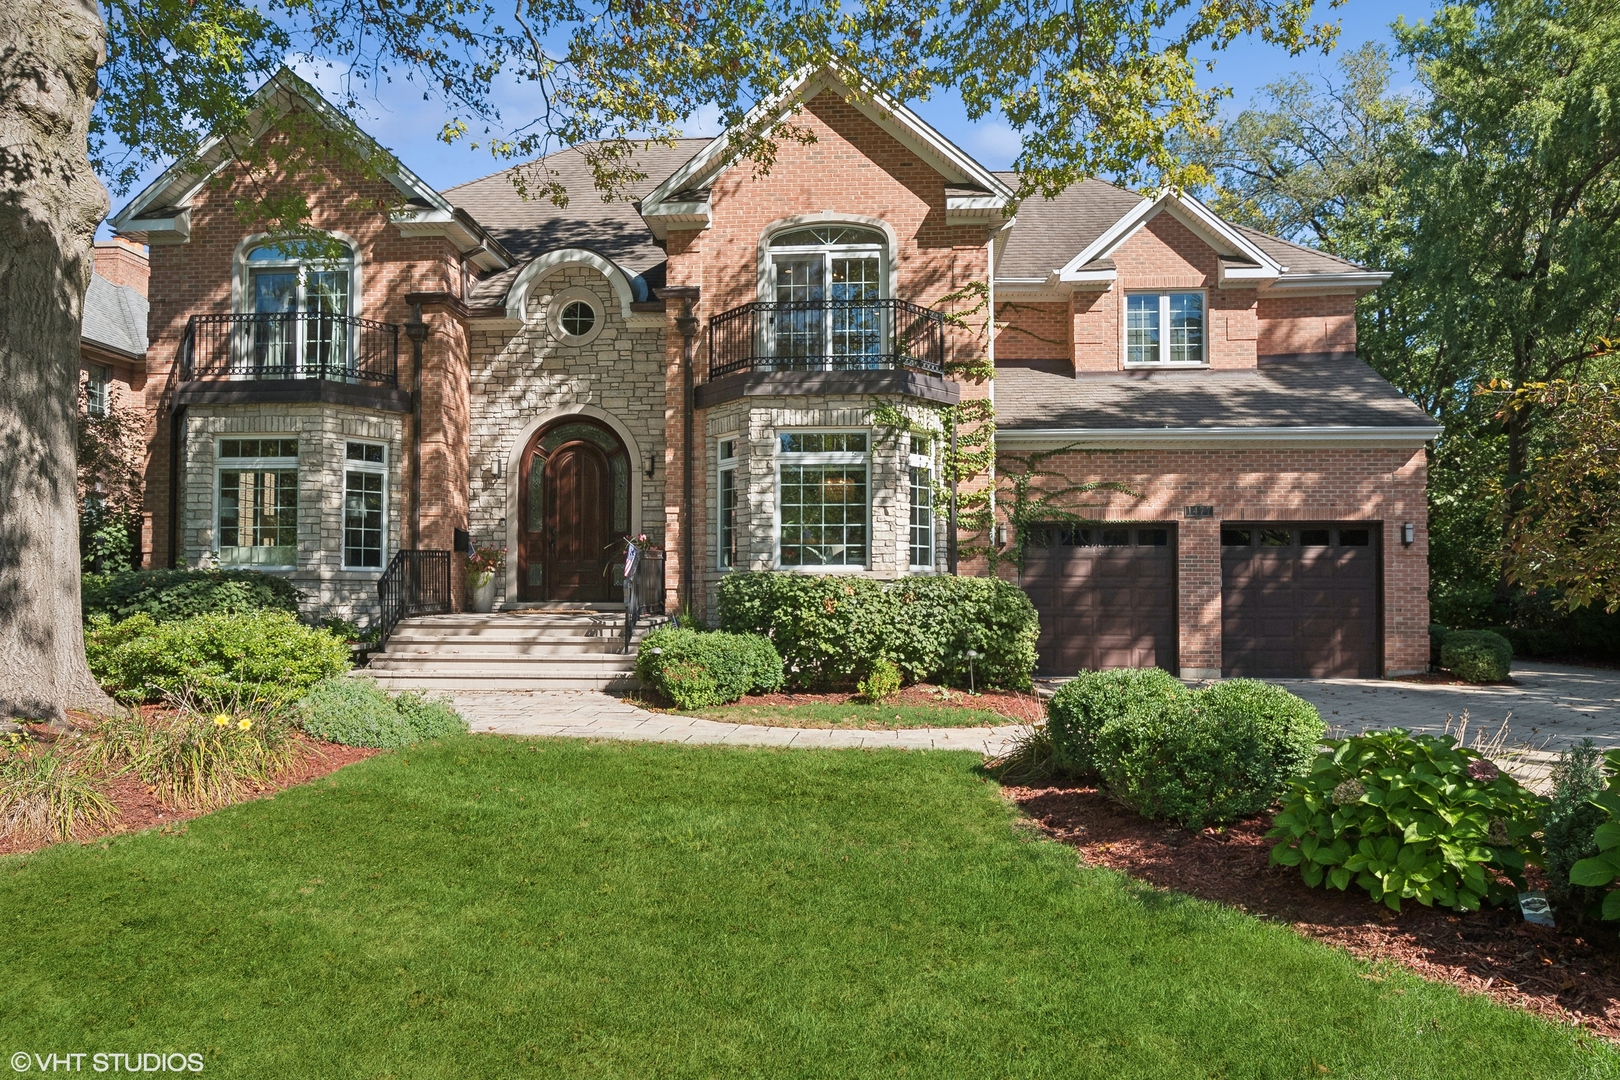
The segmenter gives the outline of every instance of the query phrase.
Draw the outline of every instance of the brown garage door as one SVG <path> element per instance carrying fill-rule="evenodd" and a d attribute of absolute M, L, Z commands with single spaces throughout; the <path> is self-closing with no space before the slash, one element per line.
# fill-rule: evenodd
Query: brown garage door
<path fill-rule="evenodd" d="M 1073 675 L 1082 670 L 1156 666 L 1176 672 L 1175 563 L 1175 530 L 1168 526 L 1073 527 L 1065 525 L 1033 526 L 1020 582 L 1040 614 L 1039 673 L 1045 675 Z"/>
<path fill-rule="evenodd" d="M 1367 523 L 1259 523 L 1222 525 L 1222 673 L 1230 677 L 1379 677 L 1379 525 Z"/>

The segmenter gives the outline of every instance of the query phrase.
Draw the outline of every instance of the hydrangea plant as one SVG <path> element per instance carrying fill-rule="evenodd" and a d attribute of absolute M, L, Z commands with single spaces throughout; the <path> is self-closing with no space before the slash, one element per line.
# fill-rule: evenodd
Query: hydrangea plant
<path fill-rule="evenodd" d="M 1505 876 L 1521 891 L 1526 863 L 1540 859 L 1535 835 L 1541 799 L 1477 752 L 1461 747 L 1450 736 L 1413 736 L 1399 728 L 1328 741 L 1308 775 L 1292 782 L 1268 836 L 1278 841 L 1271 853 L 1272 863 L 1299 867 L 1307 885 L 1347 889 L 1352 882 L 1397 912 L 1406 898 L 1463 911 L 1506 900 L 1513 891 L 1500 880 Z"/>

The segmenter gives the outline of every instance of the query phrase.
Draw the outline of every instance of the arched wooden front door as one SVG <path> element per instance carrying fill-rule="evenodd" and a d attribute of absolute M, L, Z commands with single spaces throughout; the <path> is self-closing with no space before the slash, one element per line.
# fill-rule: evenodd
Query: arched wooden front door
<path fill-rule="evenodd" d="M 622 548 L 618 542 L 628 530 L 628 457 L 616 434 L 602 424 L 578 417 L 562 420 L 537 433 L 522 458 L 518 569 L 520 596 L 523 600 L 597 601 L 619 599 L 619 583 L 613 570 Z"/>

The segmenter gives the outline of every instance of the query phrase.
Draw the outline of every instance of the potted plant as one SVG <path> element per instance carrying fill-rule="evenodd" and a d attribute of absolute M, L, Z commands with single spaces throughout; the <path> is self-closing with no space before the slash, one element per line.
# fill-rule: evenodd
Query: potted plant
<path fill-rule="evenodd" d="M 503 568 L 506 555 L 506 548 L 482 547 L 474 545 L 468 555 L 466 572 L 472 610 L 478 613 L 487 613 L 493 610 L 496 574 Z"/>

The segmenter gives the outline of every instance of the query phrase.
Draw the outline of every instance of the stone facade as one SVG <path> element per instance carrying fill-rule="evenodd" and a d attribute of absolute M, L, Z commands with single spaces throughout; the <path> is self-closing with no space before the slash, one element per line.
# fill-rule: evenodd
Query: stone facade
<path fill-rule="evenodd" d="M 287 576 L 304 594 L 302 608 L 313 616 L 333 615 L 361 622 L 370 620 L 378 609 L 377 584 L 383 569 L 344 569 L 343 556 L 345 450 L 349 439 L 380 443 L 386 447 L 387 485 L 384 565 L 402 543 L 404 421 L 397 415 L 330 405 L 275 404 L 247 406 L 195 406 L 185 415 L 181 521 L 184 564 L 191 567 L 221 565 L 218 558 L 216 453 L 220 439 L 249 436 L 298 438 L 297 564 L 293 569 L 268 571 Z"/>
<path fill-rule="evenodd" d="M 601 273 L 587 267 L 573 266 L 558 270 L 531 289 L 522 329 L 470 327 L 471 387 L 469 527 L 475 544 L 508 548 L 508 568 L 497 584 L 497 604 L 516 599 L 519 455 L 539 428 L 571 414 L 601 420 L 617 431 L 631 454 L 631 528 L 662 544 L 666 478 L 661 465 L 665 422 L 662 318 L 625 318 L 611 284 Z M 577 298 L 582 290 L 593 302 L 601 322 L 589 343 L 571 346 L 554 333 L 552 308 L 561 297 Z"/>

